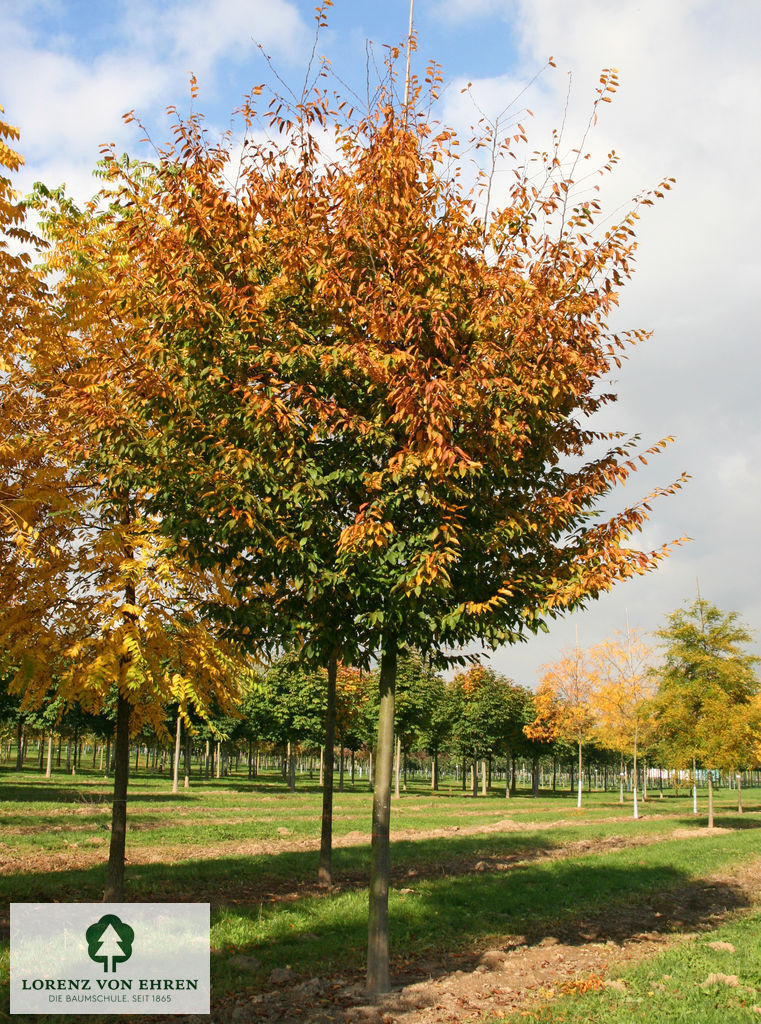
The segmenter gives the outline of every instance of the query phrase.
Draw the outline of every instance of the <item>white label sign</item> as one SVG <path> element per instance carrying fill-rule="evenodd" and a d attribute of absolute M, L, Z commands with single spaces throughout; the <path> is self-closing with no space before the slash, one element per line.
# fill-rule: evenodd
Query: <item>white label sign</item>
<path fill-rule="evenodd" d="M 159 903 L 85 903 L 63 904 L 11 903 L 10 912 L 10 1014 L 169 1014 L 210 1012 L 210 931 L 209 904 Z"/>

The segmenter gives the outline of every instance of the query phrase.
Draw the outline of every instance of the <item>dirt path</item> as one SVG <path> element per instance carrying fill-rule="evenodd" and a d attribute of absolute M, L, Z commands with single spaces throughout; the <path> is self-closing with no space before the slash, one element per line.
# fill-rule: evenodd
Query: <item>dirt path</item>
<path fill-rule="evenodd" d="M 0 842 L 0 874 L 26 872 L 86 869 L 103 863 L 109 836 L 105 827 L 102 835 L 76 836 L 83 828 L 74 827 L 66 832 L 76 837 L 65 841 L 65 848 L 57 851 L 41 851 L 37 854 L 15 851 L 12 842 Z M 630 815 L 590 819 L 570 817 L 551 821 L 520 822 L 507 818 L 488 824 L 469 826 L 446 826 L 429 830 L 397 828 L 391 831 L 391 841 L 419 840 L 505 833 L 550 831 L 554 829 L 590 825 L 632 822 Z M 215 858 L 270 855 L 282 853 L 319 851 L 319 838 L 289 839 L 291 830 L 284 826 L 279 829 L 282 838 L 275 840 L 236 840 L 214 841 L 213 846 Z M 128 833 L 126 862 L 130 864 L 175 863 L 209 858 L 209 844 L 130 845 Z M 334 837 L 333 848 L 343 848 L 367 845 L 370 839 L 365 831 L 354 831 Z M 647 844 L 668 837 L 668 832 L 654 836 L 630 837 L 613 837 L 626 845 Z M 45 829 L 20 827 L 2 830 L 5 837 L 29 831 L 39 832 Z M 654 820 L 683 819 L 683 814 L 653 816 Z M 684 835 L 701 834 L 701 829 L 681 829 Z M 604 844 L 607 840 L 599 840 L 596 845 Z M 564 850 L 576 844 L 565 844 Z M 54 831 L 62 831 L 59 825 Z"/>
<path fill-rule="evenodd" d="M 535 934 L 509 937 L 497 948 L 395 965 L 394 974 L 401 984 L 378 1005 L 369 1004 L 363 996 L 360 976 L 312 978 L 302 982 L 285 972 L 274 972 L 265 990 L 244 1001 L 229 1000 L 212 1016 L 215 1022 L 246 1022 L 330 1024 L 365 1022 L 372 1024 L 444 1024 L 481 1021 L 522 1008 L 558 993 L 605 987 L 607 970 L 612 966 L 635 961 L 712 928 L 732 914 L 761 904 L 761 859 L 662 894 L 654 894 L 649 903 L 605 912 L 564 925 L 556 934 Z"/>

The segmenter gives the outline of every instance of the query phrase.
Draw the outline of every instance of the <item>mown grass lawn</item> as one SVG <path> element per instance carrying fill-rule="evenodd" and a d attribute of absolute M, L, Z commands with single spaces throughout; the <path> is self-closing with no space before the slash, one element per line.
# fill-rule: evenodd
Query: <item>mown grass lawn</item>
<path fill-rule="evenodd" d="M 760 853 L 761 791 L 747 791 L 744 816 L 737 816 L 734 792 L 716 794 L 717 825 L 729 829 L 710 835 L 697 834 L 706 819 L 693 816 L 690 798 L 670 796 L 648 800 L 638 821 L 631 819 L 631 803 L 620 806 L 617 793 L 587 793 L 581 812 L 568 794 L 506 799 L 502 790 L 476 800 L 446 783 L 438 794 L 414 785 L 393 806 L 392 860 L 394 883 L 390 904 L 393 958 L 396 964 L 424 956 L 483 948 L 516 933 L 540 938 L 606 906 L 611 912 L 680 888 Z M 279 778 L 213 780 L 172 797 L 167 779 L 139 775 L 131 781 L 126 899 L 212 902 L 212 988 L 217 1002 L 245 986 L 260 986 L 273 968 L 288 965 L 304 978 L 361 968 L 365 955 L 370 796 L 364 785 L 335 796 L 335 835 L 352 841 L 334 851 L 335 890 L 327 894 L 314 888 L 321 795 L 315 783 L 289 795 Z M 17 901 L 98 901 L 101 896 L 109 832 L 108 783 L 98 775 L 58 776 L 47 782 L 36 773 L 0 772 L 0 892 L 4 906 Z M 237 953 L 257 957 L 259 968 L 242 972 L 230 960 Z M 8 955 L 6 933 L 0 964 L 7 987 Z M 236 849 L 258 843 L 262 849 Z"/>
<path fill-rule="evenodd" d="M 607 986 L 596 987 L 580 995 L 567 994 L 529 1012 L 505 1018 L 505 1024 L 526 1024 L 526 1020 L 544 1024 L 679 1024 L 749 1024 L 761 1020 L 761 912 L 756 911 L 715 929 L 709 933 L 682 943 L 630 970 L 612 972 Z"/>

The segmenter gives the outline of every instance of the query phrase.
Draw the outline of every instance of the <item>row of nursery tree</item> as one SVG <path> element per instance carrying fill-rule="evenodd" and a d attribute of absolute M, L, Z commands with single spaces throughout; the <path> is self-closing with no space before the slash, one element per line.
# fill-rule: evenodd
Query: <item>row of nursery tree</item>
<path fill-rule="evenodd" d="M 504 777 L 506 797 L 516 790 L 516 762 L 530 763 L 533 793 L 539 792 L 539 764 L 548 757 L 553 761 L 553 789 L 559 765 L 570 768 L 571 789 L 575 773 L 579 807 L 582 799 L 585 758 L 590 788 L 593 768 L 603 770 L 604 788 L 616 778 L 622 802 L 625 780 L 631 779 L 634 817 L 638 816 L 639 779 L 646 789 L 645 764 L 657 768 L 661 792 L 663 769 L 679 787 L 687 773 L 694 785 L 701 768 L 709 789 L 709 827 L 713 827 L 713 774 L 738 776 L 761 765 L 761 702 L 755 657 L 746 650 L 752 635 L 736 616 L 699 599 L 691 607 L 674 612 L 656 637 L 662 644 L 656 649 L 632 630 L 586 650 L 575 648 L 546 670 L 536 693 L 479 664 L 447 681 L 417 653 L 403 652 L 398 663 L 394 726 L 396 745 L 394 777 L 397 796 L 410 759 L 425 755 L 432 790 L 439 789 L 441 761 L 474 796 L 490 788 L 493 770 Z M 183 734 L 181 708 L 160 735 L 148 729 L 135 742 L 135 764 L 138 768 L 141 746 L 152 753 L 152 770 L 168 770 L 177 790 L 181 759 L 187 785 L 195 747 L 201 776 L 224 776 L 233 760 L 239 769 L 242 751 L 249 777 L 256 777 L 261 750 L 278 752 L 284 780 L 295 790 L 297 761 L 307 759 L 310 778 L 316 773 L 315 751 L 319 758 L 319 782 L 323 785 L 328 687 L 326 674 L 304 664 L 296 653 L 249 674 L 240 692 L 235 716 L 188 723 Z M 39 733 L 38 760 L 51 776 L 54 730 L 59 732 L 57 763 L 60 767 L 62 732 L 67 733 L 66 768 L 77 771 L 83 736 L 101 737 L 100 769 L 110 772 L 114 711 L 88 716 L 76 705 L 65 711 L 53 692 L 45 709 L 23 712 L 20 699 L 7 698 L 2 719 L 16 728 L 16 765 L 22 767 L 25 729 Z M 351 781 L 355 776 L 355 753 L 361 756 L 367 783 L 373 787 L 373 757 L 377 745 L 378 675 L 342 665 L 337 669 L 335 719 L 340 789 L 344 781 L 345 752 L 351 752 Z M 48 736 L 47 758 L 41 740 Z M 98 750 L 93 742 L 93 768 Z M 6 760 L 12 747 L 8 736 Z M 171 730 L 175 743 L 166 743 Z"/>
<path fill-rule="evenodd" d="M 17 129 L 0 124 L 0 475 L 0 648 L 25 709 L 47 707 L 52 682 L 64 705 L 115 716 L 113 821 L 105 895 L 119 901 L 123 888 L 130 740 L 148 724 L 160 733 L 173 706 L 185 721 L 232 713 L 249 659 L 296 647 L 302 664 L 327 673 L 326 747 L 332 750 L 338 664 L 379 669 L 369 912 L 368 987 L 387 990 L 390 790 L 397 678 L 405 647 L 442 667 L 473 641 L 491 647 L 516 642 L 623 581 L 656 568 L 671 546 L 645 552 L 634 543 L 656 495 L 646 494 L 606 518 L 596 511 L 669 437 L 642 451 L 637 439 L 595 429 L 592 416 L 615 399 L 608 382 L 645 331 L 611 332 L 606 321 L 634 265 L 636 218 L 670 187 L 670 179 L 639 195 L 616 223 L 606 216 L 590 187 L 585 151 L 557 131 L 546 149 L 530 153 L 523 127 L 511 118 L 481 119 L 460 158 L 456 133 L 432 119 L 443 77 L 435 62 L 400 85 L 397 47 L 365 100 L 336 98 L 327 63 L 314 62 L 292 95 L 278 78 L 244 96 L 236 115 L 241 134 L 211 138 L 194 104 L 187 118 L 172 110 L 171 141 L 140 161 L 104 149 L 99 195 L 80 207 L 61 188 L 39 185 L 27 202 L 14 193 Z M 330 881 L 331 772 L 326 773 L 320 878 Z M 604 70 L 592 104 L 590 129 L 617 88 L 616 73 Z M 488 154 L 474 181 L 470 158 Z"/>

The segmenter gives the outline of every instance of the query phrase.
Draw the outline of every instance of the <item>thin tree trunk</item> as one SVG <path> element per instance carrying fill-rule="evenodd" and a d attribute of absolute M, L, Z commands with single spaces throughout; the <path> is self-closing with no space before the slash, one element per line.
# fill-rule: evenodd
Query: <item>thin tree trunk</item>
<path fill-rule="evenodd" d="M 188 789 L 190 785 L 191 764 L 192 756 L 192 740 L 189 730 L 186 729 L 185 742 L 184 767 L 184 788 Z"/>
<path fill-rule="evenodd" d="M 401 740 L 399 736 L 396 737 L 395 752 L 395 768 L 394 772 L 395 776 L 395 798 L 400 798 L 400 782 L 401 760 Z"/>
<path fill-rule="evenodd" d="M 477 798 L 478 794 L 478 763 L 476 758 L 474 758 L 471 767 L 471 789 L 473 798 Z"/>
<path fill-rule="evenodd" d="M 487 795 L 487 764 L 486 759 L 482 759 L 481 764 L 481 791 L 483 796 L 486 797 Z"/>
<path fill-rule="evenodd" d="M 707 773 L 708 779 L 708 828 L 712 829 L 714 826 L 713 788 L 712 771 L 709 769 Z"/>
<path fill-rule="evenodd" d="M 292 742 L 290 740 L 287 742 L 286 753 L 286 775 L 289 792 L 295 792 L 295 755 Z"/>
<path fill-rule="evenodd" d="M 692 791 L 693 799 L 693 814 L 697 815 L 698 811 L 697 806 L 697 786 L 696 763 L 695 759 L 693 759 L 693 793 Z"/>
<path fill-rule="evenodd" d="M 323 885 L 332 885 L 332 820 L 333 798 L 333 755 L 335 735 L 337 661 L 337 657 L 332 657 L 328 664 L 328 683 L 325 740 L 324 756 L 321 750 L 320 778 L 323 789 L 321 837 L 320 855 L 318 871 L 318 884 Z"/>
<path fill-rule="evenodd" d="M 742 795 L 742 778 L 741 773 L 738 772 L 736 776 L 737 787 L 738 801 L 738 812 L 741 816 L 743 814 Z"/>
<path fill-rule="evenodd" d="M 17 728 L 17 748 L 16 769 L 20 771 L 23 767 L 25 734 L 25 727 L 23 722 L 19 721 Z"/>
<path fill-rule="evenodd" d="M 173 770 L 172 793 L 177 794 L 179 790 L 179 764 L 181 748 L 181 718 L 179 710 L 177 714 Z"/>
<path fill-rule="evenodd" d="M 368 783 L 370 791 L 373 791 L 374 787 L 374 763 L 373 752 L 371 748 L 369 752 L 368 765 Z"/>
<path fill-rule="evenodd" d="M 53 742 L 53 733 L 51 729 L 49 734 L 48 741 L 46 772 L 45 777 L 49 779 L 52 777 Z"/>
<path fill-rule="evenodd" d="M 509 799 L 511 795 L 510 790 L 510 754 L 508 750 L 505 759 L 505 769 L 506 773 L 505 786 L 505 798 Z"/>
<path fill-rule="evenodd" d="M 373 799 L 367 968 L 367 989 L 372 996 L 387 992 L 390 988 L 389 961 L 388 896 L 390 876 L 390 861 L 389 838 L 391 804 L 390 800 L 394 739 L 394 713 L 397 653 L 396 637 L 384 635 L 379 680 L 380 702 L 374 790 Z"/>
<path fill-rule="evenodd" d="M 581 810 L 582 804 L 582 787 L 583 783 L 582 774 L 582 744 L 579 740 L 578 747 L 578 774 L 577 787 L 578 793 L 577 804 L 577 808 Z"/>
<path fill-rule="evenodd" d="M 121 685 L 117 705 L 113 801 L 112 806 L 112 824 L 109 856 L 103 902 L 121 902 L 123 898 L 126 836 L 126 808 L 129 770 L 129 729 L 131 708 L 127 699 L 121 694 Z M 129 662 L 124 659 L 120 668 L 121 683 L 125 679 Z"/>
<path fill-rule="evenodd" d="M 431 782 L 433 791 L 437 791 L 439 787 L 438 753 L 439 752 L 434 752 L 432 759 L 432 778 Z"/>

